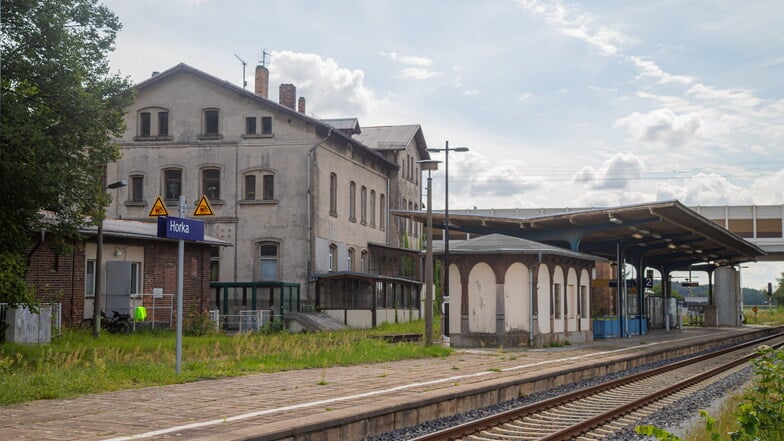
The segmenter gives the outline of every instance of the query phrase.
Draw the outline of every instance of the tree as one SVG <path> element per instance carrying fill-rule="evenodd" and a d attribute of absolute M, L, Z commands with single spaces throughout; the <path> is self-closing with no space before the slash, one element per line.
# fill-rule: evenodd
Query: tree
<path fill-rule="evenodd" d="M 772 297 L 775 304 L 780 306 L 784 304 L 784 272 L 782 272 L 780 277 L 776 278 L 777 284 L 776 288 L 773 292 Z"/>
<path fill-rule="evenodd" d="M 31 255 L 40 241 L 32 232 L 46 231 L 47 238 L 64 245 L 68 239 L 76 237 L 86 218 L 96 223 L 102 220 L 108 200 L 103 182 L 106 164 L 118 158 L 119 149 L 110 141 L 124 130 L 123 116 L 125 109 L 132 101 L 134 91 L 130 80 L 110 73 L 106 56 L 113 49 L 116 35 L 121 26 L 113 12 L 95 0 L 5 0 L 0 3 L 2 56 L 1 74 L 2 98 L 0 105 L 0 186 L 3 190 L 3 207 L 0 214 L 0 302 L 28 303 L 33 301 L 32 293 L 25 287 L 23 279 Z"/>

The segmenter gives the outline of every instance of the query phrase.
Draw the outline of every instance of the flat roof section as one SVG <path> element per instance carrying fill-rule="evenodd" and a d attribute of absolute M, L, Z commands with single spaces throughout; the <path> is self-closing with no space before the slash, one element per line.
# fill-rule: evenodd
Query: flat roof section
<path fill-rule="evenodd" d="M 449 212 L 449 230 L 481 235 L 498 233 L 553 245 L 614 260 L 620 248 L 629 259 L 644 258 L 644 265 L 654 267 L 666 266 L 669 270 L 687 270 L 694 264 L 722 266 L 757 260 L 764 257 L 766 253 L 760 248 L 708 219 L 676 200 L 596 209 L 589 209 L 531 217 L 492 216 Z M 426 223 L 427 212 L 422 211 L 390 210 L 391 214 Z M 432 214 L 434 228 L 444 228 L 444 212 L 436 212 Z"/>

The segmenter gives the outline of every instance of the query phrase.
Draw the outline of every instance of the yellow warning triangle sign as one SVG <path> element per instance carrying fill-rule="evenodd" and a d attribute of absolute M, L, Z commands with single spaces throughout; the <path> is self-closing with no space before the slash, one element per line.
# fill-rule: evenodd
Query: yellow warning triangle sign
<path fill-rule="evenodd" d="M 147 216 L 153 217 L 160 216 L 168 216 L 168 212 L 165 205 L 159 195 Z"/>
<path fill-rule="evenodd" d="M 214 216 L 215 213 L 210 205 L 206 196 L 202 195 L 193 213 L 193 216 Z"/>

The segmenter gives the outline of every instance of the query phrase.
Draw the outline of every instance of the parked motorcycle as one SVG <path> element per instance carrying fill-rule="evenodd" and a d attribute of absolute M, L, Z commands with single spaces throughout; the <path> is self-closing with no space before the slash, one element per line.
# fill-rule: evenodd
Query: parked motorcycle
<path fill-rule="evenodd" d="M 131 331 L 130 314 L 124 313 L 122 314 L 117 311 L 112 311 L 112 317 L 106 317 L 105 313 L 100 311 L 102 327 L 108 331 L 114 333 L 119 333 L 126 334 Z"/>

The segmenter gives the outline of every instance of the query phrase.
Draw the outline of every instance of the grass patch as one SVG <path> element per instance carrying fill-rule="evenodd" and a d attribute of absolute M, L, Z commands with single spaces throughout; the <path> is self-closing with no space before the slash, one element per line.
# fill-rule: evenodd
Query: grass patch
<path fill-rule="evenodd" d="M 370 336 L 387 333 L 424 332 L 424 321 L 399 325 L 386 325 L 373 330 L 351 330 L 328 333 L 297 334 L 277 333 L 272 334 L 187 336 L 183 337 L 182 371 L 179 376 L 175 374 L 175 332 L 145 332 L 126 335 L 104 333 L 97 339 L 93 339 L 89 330 L 66 330 L 49 345 L 24 345 L 7 343 L 0 346 L 0 406 L 41 399 L 66 398 L 85 394 L 151 386 L 174 384 L 257 373 L 304 369 L 324 369 L 328 367 L 445 356 L 451 353 L 452 349 L 437 345 L 426 347 L 420 342 L 391 344 Z"/>
<path fill-rule="evenodd" d="M 758 308 L 756 315 L 752 310 L 753 306 L 746 306 L 744 309 L 744 316 L 745 314 L 747 324 L 756 324 L 774 326 L 779 326 L 784 324 L 784 308 L 782 305 L 775 308 Z"/>

